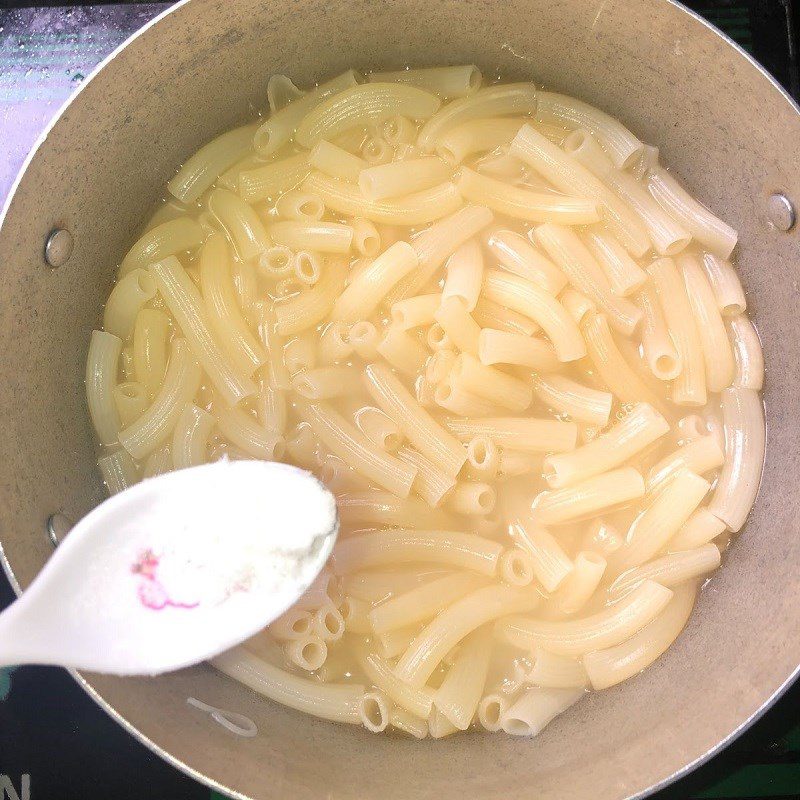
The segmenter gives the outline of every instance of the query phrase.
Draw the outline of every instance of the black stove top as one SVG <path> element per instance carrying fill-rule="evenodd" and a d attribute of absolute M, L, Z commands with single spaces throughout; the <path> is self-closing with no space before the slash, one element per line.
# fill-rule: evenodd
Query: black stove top
<path fill-rule="evenodd" d="M 0 800 L 208 800 L 217 796 L 165 763 L 132 738 L 100 710 L 62 669 L 28 667 L 0 671 Z M 166 3 L 76 4 L 0 1 L 0 205 L 27 151 L 58 106 L 94 65 L 138 27 L 166 7 Z M 800 687 L 798 683 L 759 723 L 711 762 L 657 796 L 658 800 L 745 798 L 800 799 Z M 797 47 L 800 42 L 800 3 L 793 9 L 793 0 L 703 0 L 685 3 L 724 31 L 765 66 L 795 98 L 799 99 Z M 12 602 L 13 592 L 0 571 L 0 608 Z"/>

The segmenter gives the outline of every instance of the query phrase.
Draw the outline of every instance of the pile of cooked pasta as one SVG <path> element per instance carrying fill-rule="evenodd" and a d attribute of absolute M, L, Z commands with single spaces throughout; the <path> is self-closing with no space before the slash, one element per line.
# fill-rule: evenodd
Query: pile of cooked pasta
<path fill-rule="evenodd" d="M 438 738 L 472 727 L 533 736 L 587 691 L 604 689 L 632 677 L 659 657 L 682 631 L 704 578 L 717 567 L 730 536 L 742 528 L 756 496 L 764 454 L 761 350 L 731 258 L 737 233 L 698 202 L 659 164 L 658 153 L 610 116 L 580 101 L 524 83 L 484 85 L 478 68 L 466 66 L 359 75 L 351 70 L 304 93 L 283 75 L 269 79 L 267 117 L 217 137 L 189 158 L 167 185 L 169 195 L 123 260 L 99 330 L 92 333 L 86 377 L 89 409 L 103 450 L 98 464 L 111 493 L 150 476 L 226 457 L 282 460 L 314 472 L 337 497 L 342 531 L 330 564 L 301 601 L 256 637 L 213 661 L 218 669 L 275 701 L 326 719 Z"/>

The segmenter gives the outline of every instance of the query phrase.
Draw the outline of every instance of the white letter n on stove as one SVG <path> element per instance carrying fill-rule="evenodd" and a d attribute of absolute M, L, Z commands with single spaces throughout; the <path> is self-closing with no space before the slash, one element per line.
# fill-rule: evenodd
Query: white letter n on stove
<path fill-rule="evenodd" d="M 0 795 L 0 800 L 30 800 L 31 796 L 30 791 L 31 778 L 30 774 L 23 774 L 20 779 L 20 793 L 17 792 L 9 776 L 2 774 L 0 777 L 0 790 L 2 790 L 2 795 Z"/>

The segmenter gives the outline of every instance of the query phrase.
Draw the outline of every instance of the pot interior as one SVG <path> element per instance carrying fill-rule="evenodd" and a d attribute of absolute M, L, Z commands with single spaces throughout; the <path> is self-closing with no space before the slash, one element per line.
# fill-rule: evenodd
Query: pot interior
<path fill-rule="evenodd" d="M 645 674 L 577 705 L 533 741 L 477 734 L 421 743 L 315 720 L 256 697 L 204 666 L 157 679 L 84 678 L 97 697 L 153 745 L 195 775 L 252 798 L 460 798 L 621 798 L 641 793 L 700 759 L 759 710 L 800 664 L 798 481 L 800 444 L 793 389 L 800 381 L 800 339 L 796 334 L 798 232 L 781 233 L 766 222 L 766 199 L 776 190 L 800 200 L 800 117 L 787 99 L 761 71 L 698 19 L 666 0 L 511 0 L 502 4 L 432 0 L 268 4 L 252 0 L 192 0 L 135 39 L 84 88 L 51 131 L 22 178 L 0 234 L 5 301 L 0 312 L 3 370 L 0 392 L 5 430 L 0 446 L 0 538 L 14 577 L 24 588 L 51 554 L 44 523 L 54 511 L 76 520 L 102 498 L 82 384 L 89 333 L 98 322 L 118 263 L 179 163 L 206 141 L 264 108 L 269 74 L 284 71 L 302 86 L 345 70 L 476 62 L 485 74 L 534 81 L 592 102 L 618 117 L 644 141 L 654 143 L 688 189 L 739 230 L 738 266 L 764 346 L 767 368 L 768 453 L 762 488 L 752 519 L 725 556 L 726 564 L 703 593 L 688 627 L 674 647 Z M 185 702 L 188 696 L 252 717 L 261 732 L 255 739 L 237 739 Z M 66 227 L 75 237 L 75 251 L 66 266 L 51 271 L 42 260 L 43 243 L 53 227 Z"/>

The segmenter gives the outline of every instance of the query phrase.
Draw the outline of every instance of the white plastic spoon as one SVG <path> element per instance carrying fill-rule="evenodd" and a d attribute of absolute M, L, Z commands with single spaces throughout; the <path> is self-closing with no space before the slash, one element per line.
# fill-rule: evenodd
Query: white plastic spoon
<path fill-rule="evenodd" d="M 248 638 L 284 612 L 312 584 L 332 550 L 338 529 L 334 497 L 310 474 L 288 465 L 258 461 L 222 461 L 149 479 L 105 501 L 73 528 L 27 591 L 0 616 L 0 664 L 53 664 L 119 675 L 157 674 L 203 661 Z"/>

